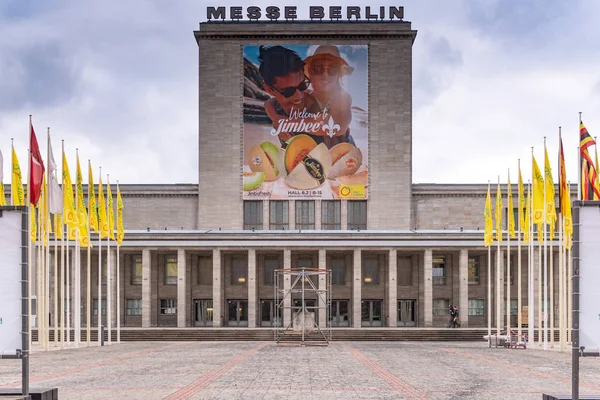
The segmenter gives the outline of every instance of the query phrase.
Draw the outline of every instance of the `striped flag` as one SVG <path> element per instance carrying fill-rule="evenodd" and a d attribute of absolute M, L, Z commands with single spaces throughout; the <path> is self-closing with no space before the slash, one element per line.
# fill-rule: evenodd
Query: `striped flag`
<path fill-rule="evenodd" d="M 493 242 L 493 233 L 492 210 L 492 206 L 490 192 L 490 188 L 488 184 L 488 189 L 486 199 L 484 211 L 485 224 L 484 225 L 484 246 L 489 247 Z"/>
<path fill-rule="evenodd" d="M 597 172 L 588 150 L 589 147 L 596 144 L 592 137 L 589 134 L 582 121 L 580 124 L 580 148 L 581 170 L 581 175 L 580 179 L 581 185 L 581 200 L 600 200 L 600 193 L 596 186 Z"/>
<path fill-rule="evenodd" d="M 571 209 L 570 190 L 567 181 L 566 164 L 565 162 L 562 138 L 559 134 L 559 208 L 564 220 L 565 228 L 565 243 L 567 248 L 571 248 L 573 228 Z"/>

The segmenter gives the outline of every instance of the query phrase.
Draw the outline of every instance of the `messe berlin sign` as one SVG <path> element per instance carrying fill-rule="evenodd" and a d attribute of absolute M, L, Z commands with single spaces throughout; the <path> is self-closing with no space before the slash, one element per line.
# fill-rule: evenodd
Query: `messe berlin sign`
<path fill-rule="evenodd" d="M 356 6 L 309 6 L 307 9 L 310 20 L 323 20 L 321 19 L 358 21 L 362 20 L 371 21 L 381 21 L 388 19 L 391 21 L 402 21 L 404 17 L 404 8 L 401 6 L 380 6 L 374 7 L 368 6 L 364 7 Z M 264 17 L 269 20 L 274 21 L 283 18 L 287 21 L 292 21 L 298 19 L 298 10 L 296 6 L 269 6 L 265 7 L 253 6 L 244 7 L 240 6 L 233 6 L 229 7 L 221 6 L 208 6 L 206 17 L 209 21 L 214 20 L 225 20 L 238 21 L 242 20 L 257 21 Z"/>
<path fill-rule="evenodd" d="M 21 309 L 21 255 L 22 237 L 21 232 L 22 216 L 21 212 L 11 212 L 4 210 L 0 210 L 0 331 L 0 355 L 14 355 L 22 346 L 21 332 L 22 328 Z"/>

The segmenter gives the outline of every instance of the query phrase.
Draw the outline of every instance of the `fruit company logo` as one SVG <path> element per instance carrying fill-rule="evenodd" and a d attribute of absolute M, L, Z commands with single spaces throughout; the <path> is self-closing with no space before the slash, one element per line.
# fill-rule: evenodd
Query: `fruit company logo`
<path fill-rule="evenodd" d="M 305 107 L 303 110 L 296 110 L 292 109 L 288 118 L 279 120 L 279 124 L 277 128 L 274 128 L 270 130 L 272 136 L 277 136 L 281 133 L 297 133 L 301 132 L 306 133 L 317 133 L 322 130 L 330 137 L 332 137 L 341 129 L 339 125 L 334 122 L 333 118 L 326 109 L 321 112 L 314 113 L 308 112 Z M 318 122 L 305 122 L 306 119 L 318 120 Z M 300 121 L 291 122 L 290 120 L 298 120 L 299 118 Z M 324 121 L 328 121 L 325 125 Z"/>
<path fill-rule="evenodd" d="M 270 197 L 271 193 L 271 192 L 259 190 L 248 191 L 247 194 L 248 196 L 257 197 Z"/>

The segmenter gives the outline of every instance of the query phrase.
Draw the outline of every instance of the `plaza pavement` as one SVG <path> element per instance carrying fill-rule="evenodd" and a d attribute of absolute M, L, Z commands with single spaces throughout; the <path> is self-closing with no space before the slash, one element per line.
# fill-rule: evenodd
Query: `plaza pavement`
<path fill-rule="evenodd" d="M 43 352 L 35 345 L 31 360 L 31 387 L 58 387 L 60 400 L 122 399 L 336 399 L 542 399 L 542 393 L 570 393 L 571 370 L 570 353 L 548 350 L 490 348 L 483 342 L 332 342 L 329 347 L 278 346 L 271 342 L 130 342 L 101 347 L 59 349 Z M 581 394 L 600 394 L 600 358 L 581 358 Z M 0 388 L 20 386 L 20 360 L 0 360 Z"/>

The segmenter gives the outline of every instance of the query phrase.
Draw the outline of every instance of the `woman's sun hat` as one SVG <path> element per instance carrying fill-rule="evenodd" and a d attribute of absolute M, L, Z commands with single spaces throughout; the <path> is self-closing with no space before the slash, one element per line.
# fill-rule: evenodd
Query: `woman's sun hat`
<path fill-rule="evenodd" d="M 354 68 L 348 65 L 348 64 L 340 55 L 339 49 L 335 46 L 331 45 L 322 45 L 315 50 L 314 54 L 308 57 L 304 61 L 307 72 L 310 72 L 310 66 L 315 62 L 321 60 L 328 60 L 333 62 L 337 64 L 341 67 L 341 76 L 353 74 Z"/>

